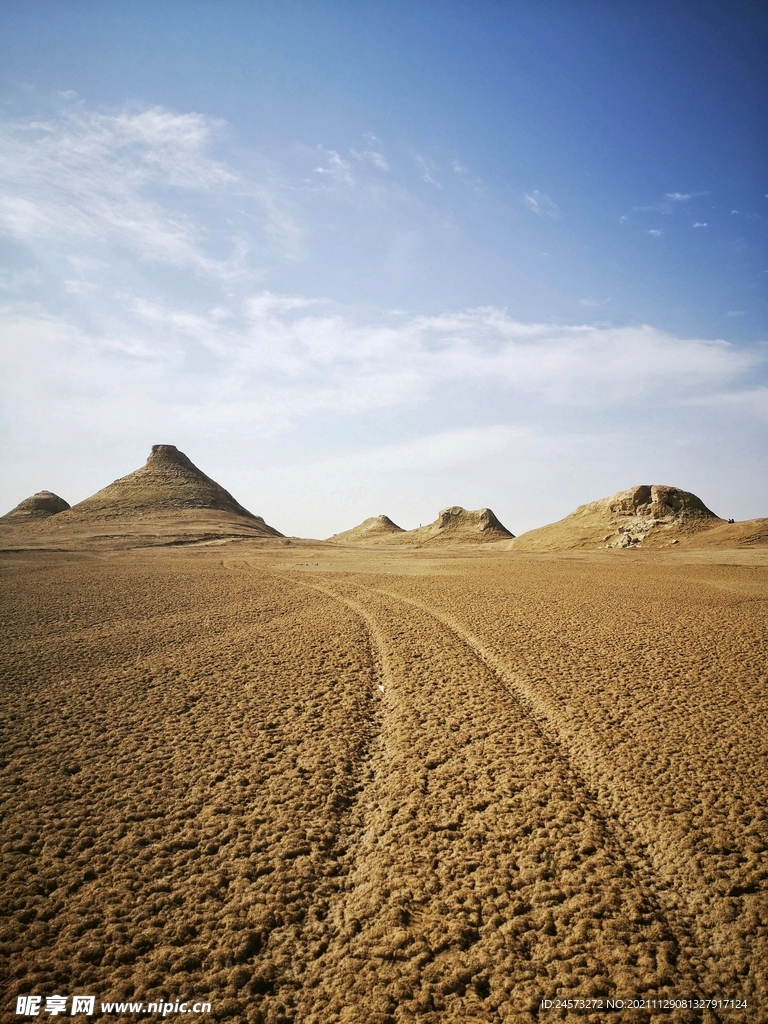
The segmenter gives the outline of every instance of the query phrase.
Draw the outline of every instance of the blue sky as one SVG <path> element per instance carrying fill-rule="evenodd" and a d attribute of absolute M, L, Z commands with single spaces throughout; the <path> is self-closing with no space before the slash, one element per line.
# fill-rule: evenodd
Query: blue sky
<path fill-rule="evenodd" d="M 515 533 L 558 518 L 580 503 L 640 482 L 668 482 L 695 491 L 723 517 L 768 515 L 766 340 L 768 177 L 767 13 L 763 4 L 616 2 L 468 3 L 32 3 L 0 5 L 0 330 L 3 371 L 1 504 L 8 506 L 44 487 L 74 502 L 142 463 L 152 443 L 175 443 L 248 506 L 285 532 L 322 537 L 383 511 L 407 528 L 432 519 L 444 504 L 490 505 Z"/>

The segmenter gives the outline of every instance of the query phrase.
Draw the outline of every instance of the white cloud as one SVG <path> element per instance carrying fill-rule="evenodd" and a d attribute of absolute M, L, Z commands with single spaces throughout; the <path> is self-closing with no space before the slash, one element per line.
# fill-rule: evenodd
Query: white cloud
<path fill-rule="evenodd" d="M 759 386 L 758 387 L 730 390 L 712 397 L 707 404 L 711 408 L 719 407 L 732 413 L 768 423 L 768 386 Z M 690 400 L 690 404 L 694 404 L 695 400 Z"/>
<path fill-rule="evenodd" d="M 369 149 L 361 151 L 351 148 L 350 153 L 356 161 L 366 161 L 370 163 L 379 170 L 385 171 L 389 171 L 390 167 L 383 153 L 377 150 Z"/>
<path fill-rule="evenodd" d="M 248 298 L 245 303 L 245 308 L 249 317 L 255 320 L 267 319 L 283 315 L 294 310 L 307 308 L 317 304 L 318 300 L 313 300 L 297 296 L 279 295 L 266 291 L 258 295 Z"/>
<path fill-rule="evenodd" d="M 0 123 L 0 230 L 21 243 L 52 245 L 66 252 L 78 245 L 120 248 L 146 260 L 192 269 L 223 280 L 243 271 L 243 252 L 233 240 L 230 256 L 215 256 L 206 250 L 210 238 L 181 205 L 175 211 L 172 195 L 209 196 L 243 189 L 244 185 L 232 170 L 206 154 L 222 123 L 201 114 L 175 114 L 161 108 L 106 114 L 74 108 L 49 121 Z"/>
<path fill-rule="evenodd" d="M 443 187 L 436 176 L 437 170 L 434 163 L 417 154 L 415 157 L 415 161 L 420 171 L 421 180 L 439 189 Z"/>
<path fill-rule="evenodd" d="M 175 443 L 232 488 L 238 480 L 238 497 L 280 528 L 317 537 L 351 525 L 350 516 L 392 511 L 388 495 L 415 521 L 432 519 L 441 503 L 490 504 L 513 501 L 520 475 L 552 498 L 537 516 L 566 513 L 555 479 L 573 479 L 569 503 L 596 497 L 598 484 L 607 493 L 643 478 L 636 456 L 652 444 L 669 460 L 680 447 L 680 464 L 689 474 L 693 463 L 685 444 L 717 445 L 724 429 L 712 415 L 730 417 L 731 429 L 758 438 L 756 423 L 765 422 L 765 387 L 748 381 L 764 370 L 765 356 L 721 342 L 680 338 L 653 328 L 521 323 L 493 306 L 428 316 L 393 314 L 370 315 L 311 297 L 260 292 L 229 306 L 216 305 L 197 313 L 126 293 L 120 315 L 97 332 L 35 307 L 6 308 L 0 324 L 0 397 L 7 430 L 4 453 L 8 508 L 25 496 L 15 490 L 27 476 L 32 451 L 36 468 L 50 463 L 46 479 L 29 481 L 29 487 L 63 490 L 68 501 L 79 500 L 118 474 L 106 453 L 126 450 L 125 472 L 157 441 Z M 530 502 L 521 500 L 512 526 L 533 525 Z M 594 461 L 602 450 L 614 450 L 601 469 Z M 652 475 L 680 483 L 661 467 Z M 577 467 L 594 481 L 586 491 Z M 66 466 L 64 486 L 56 482 Z"/>
<path fill-rule="evenodd" d="M 97 290 L 97 286 L 95 282 L 75 279 L 65 279 L 63 283 L 66 291 L 70 294 L 85 296 Z"/>
<path fill-rule="evenodd" d="M 482 197 L 486 192 L 486 188 L 481 179 L 473 177 L 469 168 L 465 166 L 455 158 L 449 161 L 449 165 L 455 176 L 460 181 L 475 194 Z"/>
<path fill-rule="evenodd" d="M 389 260 L 404 274 L 418 273 L 428 200 L 407 191 L 377 160 L 385 149 L 374 136 L 350 154 L 317 147 L 298 147 L 293 177 L 252 153 L 239 171 L 215 156 L 226 126 L 199 113 L 179 115 L 160 108 L 104 113 L 77 107 L 49 120 L 0 126 L 0 223 L 22 257 L 0 280 L 6 307 L 0 311 L 0 400 L 2 404 L 6 507 L 46 486 L 75 501 L 138 463 L 136 453 L 159 441 L 177 443 L 211 473 L 220 465 L 243 483 L 243 501 L 258 477 L 294 495 L 277 527 L 315 532 L 310 525 L 291 527 L 291 517 L 314 510 L 306 489 L 307 464 L 328 468 L 311 477 L 333 505 L 344 490 L 359 485 L 361 508 L 387 480 L 431 493 L 426 512 L 409 505 L 414 516 L 434 515 L 433 500 L 491 503 L 483 488 L 516 487 L 513 475 L 526 465 L 530 483 L 583 471 L 603 479 L 587 449 L 615 453 L 611 467 L 647 444 L 657 422 L 667 438 L 658 450 L 716 438 L 709 413 L 756 437 L 762 398 L 763 353 L 703 339 L 686 339 L 646 326 L 520 322 L 498 307 L 471 308 L 431 315 L 359 308 L 325 299 L 310 283 L 295 292 L 266 270 L 305 257 L 322 229 L 332 241 L 323 254 L 334 260 L 344 244 L 342 225 L 357 237 L 372 210 L 386 226 L 389 249 L 377 267 Z M 552 217 L 558 209 L 545 193 L 534 191 L 524 201 L 537 216 Z M 439 188 L 436 165 L 416 159 L 425 182 Z M 443 166 L 451 181 L 467 181 L 462 164 Z M 609 303 L 589 296 L 580 301 L 585 310 Z M 257 494 L 251 503 L 261 515 L 268 511 Z M 115 451 L 125 452 L 126 462 L 113 464 Z M 448 493 L 462 479 L 468 490 Z M 379 252 L 379 234 L 367 239 Z"/>
<path fill-rule="evenodd" d="M 5 401 L 23 418 L 38 416 L 37 408 L 61 409 L 70 394 L 92 429 L 130 431 L 138 426 L 147 402 L 166 400 L 174 415 L 195 416 L 211 426 L 239 418 L 258 431 L 284 432 L 322 409 L 341 418 L 372 410 L 424 404 L 450 382 L 563 407 L 609 408 L 617 403 L 642 403 L 650 393 L 674 404 L 678 395 L 721 389 L 755 365 L 754 358 L 722 342 L 680 339 L 649 327 L 612 327 L 518 323 L 503 310 L 490 307 L 432 316 L 397 316 L 368 321 L 333 303 L 263 292 L 232 308 L 215 307 L 198 314 L 129 296 L 119 321 L 122 331 L 90 333 L 63 318 L 32 310 L 7 311 L 3 333 L 6 367 Z M 115 398 L 130 396 L 131 414 Z"/>
<path fill-rule="evenodd" d="M 377 474 L 381 473 L 398 474 L 405 470 L 437 473 L 442 470 L 476 460 L 481 452 L 484 457 L 497 455 L 505 449 L 513 438 L 523 435 L 523 431 L 508 426 L 494 425 L 489 427 L 467 428 L 440 432 L 419 437 L 395 444 L 375 445 L 326 460 L 319 465 L 320 471 L 338 478 L 339 472 Z"/>
<path fill-rule="evenodd" d="M 351 173 L 351 165 L 336 150 L 327 150 L 320 146 L 319 149 L 325 154 L 325 165 L 316 167 L 314 173 L 330 177 L 337 182 L 349 185 L 354 184 L 354 178 Z"/>
<path fill-rule="evenodd" d="M 551 218 L 555 218 L 559 216 L 560 211 L 558 207 L 547 194 L 538 190 L 534 190 L 524 195 L 524 201 L 533 212 L 539 216 Z"/>
<path fill-rule="evenodd" d="M 700 228 L 704 228 L 708 226 L 707 222 L 696 222 L 692 225 L 694 229 Z"/>
<path fill-rule="evenodd" d="M 631 207 L 633 213 L 660 213 L 665 216 L 671 216 L 685 208 L 685 204 L 695 199 L 709 195 L 708 191 L 698 192 L 667 192 L 660 201 L 644 205 Z M 626 222 L 627 216 L 620 218 L 620 222 Z"/>
<path fill-rule="evenodd" d="M 650 229 L 646 232 L 650 235 L 655 237 L 659 237 L 664 234 L 663 230 L 657 229 Z"/>

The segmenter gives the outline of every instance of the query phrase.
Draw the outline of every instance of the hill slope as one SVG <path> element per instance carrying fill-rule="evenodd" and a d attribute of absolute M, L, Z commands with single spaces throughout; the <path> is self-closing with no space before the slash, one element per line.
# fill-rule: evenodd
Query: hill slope
<path fill-rule="evenodd" d="M 0 522 L 34 520 L 45 519 L 70 509 L 70 505 L 63 499 L 52 492 L 43 490 L 25 499 L 9 512 L 0 518 Z"/>
<path fill-rule="evenodd" d="M 187 456 L 172 445 L 153 445 L 151 453 L 143 467 L 115 481 L 92 496 L 72 507 L 72 516 L 95 518 L 133 517 L 139 514 L 200 509 L 228 512 L 263 524 L 268 532 L 278 535 L 271 527 L 267 527 L 263 520 L 240 505 L 230 493 L 196 467 Z"/>
<path fill-rule="evenodd" d="M 560 521 L 528 532 L 515 539 L 514 550 L 547 551 L 604 548 L 656 547 L 678 542 L 699 532 L 723 523 L 695 494 L 667 485 L 640 485 L 579 507 Z"/>
<path fill-rule="evenodd" d="M 371 517 L 356 527 L 331 537 L 329 542 L 367 545 L 427 546 L 443 544 L 473 544 L 504 541 L 511 541 L 515 536 L 504 527 L 492 511 L 487 508 L 471 511 L 458 506 L 452 506 L 442 510 L 434 522 L 412 530 L 406 531 L 396 525 L 386 516 Z"/>
<path fill-rule="evenodd" d="M 483 543 L 513 539 L 514 535 L 500 522 L 491 509 L 467 510 L 459 506 L 451 506 L 440 511 L 437 521 L 409 532 L 406 536 L 415 543 L 423 544 L 448 543 Z"/>
<path fill-rule="evenodd" d="M 715 522 L 711 529 L 698 532 L 688 537 L 684 543 L 687 548 L 731 550 L 738 548 L 760 547 L 768 545 L 768 518 L 757 519 L 734 522 Z"/>
<path fill-rule="evenodd" d="M 78 504 L 40 522 L 23 522 L 17 519 L 5 525 L 3 541 L 10 546 L 87 546 L 93 542 L 132 546 L 180 544 L 239 537 L 282 538 L 282 534 L 245 508 L 226 490 L 196 467 L 187 456 L 172 445 L 154 445 L 144 466 L 114 482 Z"/>
<path fill-rule="evenodd" d="M 329 541 L 335 543 L 389 543 L 393 541 L 393 535 L 402 534 L 406 532 L 385 515 L 379 515 L 365 520 L 357 526 L 349 530 L 341 532 L 332 536 Z"/>

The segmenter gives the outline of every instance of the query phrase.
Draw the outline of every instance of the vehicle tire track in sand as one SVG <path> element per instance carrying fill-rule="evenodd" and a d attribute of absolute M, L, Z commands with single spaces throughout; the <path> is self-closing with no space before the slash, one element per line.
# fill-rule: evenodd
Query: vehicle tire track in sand
<path fill-rule="evenodd" d="M 520 674 L 514 672 L 474 634 L 449 614 L 408 596 L 376 587 L 377 592 L 431 615 L 460 638 L 489 669 L 503 689 L 526 708 L 541 735 L 553 743 L 579 779 L 642 881 L 675 927 L 681 941 L 690 949 L 692 941 L 706 954 L 709 942 L 698 923 L 696 909 L 688 893 L 680 889 L 678 877 L 664 870 L 667 862 L 658 847 L 663 837 L 646 826 L 642 814 L 635 812 L 627 823 L 627 810 L 633 808 L 632 795 L 624 785 L 620 790 L 612 781 L 612 775 L 595 746 L 586 743 L 583 734 L 571 728 L 566 702 L 551 689 L 546 697 L 528 684 Z M 739 977 L 718 970 L 718 964 L 706 963 L 699 955 L 691 958 L 701 991 L 739 991 Z M 620 808 L 623 820 L 618 822 Z"/>
<path fill-rule="evenodd" d="M 299 585 L 319 592 L 344 605 L 362 620 L 366 627 L 376 650 L 382 681 L 380 688 L 381 692 L 385 692 L 387 684 L 392 682 L 393 676 L 385 638 L 376 621 L 360 603 L 327 587 L 308 583 L 302 580 Z M 287 577 L 294 583 L 299 582 L 293 577 Z"/>
<path fill-rule="evenodd" d="M 400 595 L 345 584 L 339 589 L 297 580 L 292 581 L 343 602 L 363 618 L 387 669 L 380 739 L 372 753 L 365 789 L 359 796 L 360 827 L 357 854 L 328 916 L 327 950 L 307 972 L 299 1010 L 305 1022 L 369 1020 L 395 1022 L 417 1019 L 426 1022 L 534 1020 L 542 996 L 657 993 L 672 998 L 683 984 L 689 996 L 700 991 L 696 971 L 688 962 L 680 936 L 632 863 L 555 742 L 538 728 L 515 694 L 498 686 L 498 673 L 447 623 L 414 601 L 409 616 L 402 616 Z M 640 1011 L 632 1020 L 651 1020 Z"/>
<path fill-rule="evenodd" d="M 172 1001 L 198 998 L 212 1003 L 214 1018 L 244 1024 L 302 1021 L 294 1002 L 305 989 L 302 973 L 326 949 L 327 913 L 348 871 L 350 814 L 354 812 L 378 703 L 367 632 L 349 609 L 323 596 L 209 561 L 163 560 L 152 554 L 111 564 L 76 559 L 56 568 L 19 569 L 15 597 L 0 606 L 0 675 L 4 689 L 2 802 L 8 828 L 3 843 L 2 927 L 0 950 L 8 1009 L 18 993 L 90 992 L 102 1000 Z"/>

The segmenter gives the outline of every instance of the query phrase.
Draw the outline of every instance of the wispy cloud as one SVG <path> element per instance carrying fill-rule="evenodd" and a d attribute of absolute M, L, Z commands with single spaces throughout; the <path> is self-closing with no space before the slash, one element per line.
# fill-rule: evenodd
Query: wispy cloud
<path fill-rule="evenodd" d="M 725 409 L 734 413 L 747 416 L 755 422 L 761 421 L 768 424 L 768 386 L 759 386 L 755 387 L 729 390 L 708 399 L 707 404 L 710 409 Z M 695 399 L 690 399 L 689 404 L 697 404 Z"/>
<path fill-rule="evenodd" d="M 354 183 L 354 177 L 352 176 L 350 163 L 346 160 L 335 150 L 328 150 L 321 146 L 319 148 L 324 155 L 325 160 L 323 165 L 315 167 L 315 173 L 321 175 L 326 175 L 338 182 L 350 185 Z"/>
<path fill-rule="evenodd" d="M 68 106 L 46 120 L 6 121 L 0 123 L 0 232 L 29 248 L 40 262 L 79 260 L 78 272 L 66 286 L 71 293 L 80 293 L 94 283 L 94 272 L 132 277 L 141 272 L 149 276 L 160 266 L 173 268 L 227 287 L 237 280 L 258 280 L 264 252 L 292 260 L 303 250 L 302 231 L 273 170 L 262 160 L 258 176 L 247 178 L 211 153 L 227 131 L 222 121 L 197 113 L 179 114 L 160 107 L 99 112 L 77 104 Z"/>
<path fill-rule="evenodd" d="M 39 287 L 43 282 L 43 274 L 40 266 L 18 271 L 0 271 L 0 290 L 11 293 L 19 294 L 31 287 Z"/>
<path fill-rule="evenodd" d="M 646 232 L 650 235 L 655 237 L 659 237 L 663 235 L 664 231 L 660 229 L 650 229 Z"/>
<path fill-rule="evenodd" d="M 409 189 L 398 177 L 381 141 L 369 135 L 354 149 L 296 145 L 289 172 L 254 153 L 223 160 L 227 126 L 202 114 L 176 114 L 163 109 L 94 112 L 77 103 L 49 119 L 0 125 L 0 227 L 23 255 L 17 267 L 0 277 L 0 399 L 14 481 L 22 478 L 30 449 L 49 452 L 54 469 L 70 451 L 72 473 L 84 461 L 78 453 L 162 440 L 191 445 L 191 455 L 216 445 L 250 467 L 272 446 L 274 466 L 282 466 L 287 448 L 318 464 L 353 465 L 359 447 L 379 467 L 449 466 L 494 451 L 528 453 L 537 466 L 540 437 L 551 438 L 546 457 L 570 473 L 559 452 L 576 450 L 557 438 L 613 433 L 618 423 L 633 438 L 646 430 L 649 405 L 677 424 L 677 437 L 697 437 L 690 409 L 736 410 L 741 418 L 760 404 L 764 354 L 698 338 L 683 338 L 646 326 L 523 322 L 494 306 L 423 315 L 345 304 L 323 297 L 321 286 L 282 286 L 276 269 L 320 252 L 332 262 L 344 251 L 343 228 L 352 225 L 357 258 L 359 237 L 374 223 L 365 244 L 390 261 L 402 275 L 420 266 L 423 233 L 445 213 L 440 199 L 472 182 L 463 163 L 412 157 L 425 183 L 445 190 Z M 522 200 L 535 216 L 551 218 L 559 212 L 548 194 L 535 190 Z M 583 310 L 605 307 L 610 299 L 587 296 L 578 303 Z"/>
<path fill-rule="evenodd" d="M 687 204 L 694 200 L 704 197 L 710 194 L 707 190 L 696 192 L 668 192 L 658 201 L 632 207 L 632 213 L 653 213 L 671 217 L 685 209 Z M 626 215 L 619 219 L 622 223 L 629 219 Z"/>
<path fill-rule="evenodd" d="M 694 390 L 722 388 L 756 364 L 754 358 L 723 343 L 679 339 L 649 327 L 623 328 L 518 323 L 501 310 L 492 307 L 435 316 L 390 316 L 369 320 L 327 301 L 262 292 L 231 308 L 214 307 L 199 314 L 142 299 L 127 300 L 119 321 L 123 328 L 105 333 L 89 332 L 62 318 L 22 309 L 6 318 L 4 333 L 6 399 L 22 419 L 37 415 L 37 406 L 53 406 L 110 430 L 136 430 L 149 405 L 167 396 L 167 415 L 214 426 L 239 420 L 259 432 L 278 433 L 322 410 L 335 416 L 352 416 L 368 410 L 429 402 L 446 381 L 473 382 L 500 395 L 508 392 L 575 407 L 586 401 L 593 407 L 644 400 L 649 393 L 667 392 L 667 402 Z"/>
<path fill-rule="evenodd" d="M 534 190 L 530 193 L 524 194 L 524 201 L 529 208 L 538 216 L 550 218 L 555 218 L 559 216 L 560 212 L 559 208 L 547 194 L 538 190 Z"/>
<path fill-rule="evenodd" d="M 503 424 L 484 427 L 471 427 L 437 432 L 398 443 L 368 446 L 364 449 L 334 457 L 325 461 L 318 467 L 321 473 L 337 477 L 340 471 L 347 474 L 364 473 L 368 474 L 381 473 L 398 474 L 404 471 L 419 471 L 433 473 L 463 463 L 475 461 L 479 455 L 491 457 L 503 451 L 514 438 L 526 432 Z"/>
<path fill-rule="evenodd" d="M 378 169 L 384 171 L 389 171 L 390 167 L 383 153 L 378 150 L 368 149 L 360 151 L 354 148 L 350 148 L 350 153 L 355 160 L 368 162 Z"/>
<path fill-rule="evenodd" d="M 417 154 L 414 159 L 420 172 L 421 180 L 437 188 L 443 188 L 437 176 L 438 172 L 435 163 L 426 159 L 422 156 Z"/>
<path fill-rule="evenodd" d="M 189 267 L 224 278 L 241 270 L 241 253 L 234 251 L 228 259 L 207 254 L 205 233 L 187 214 L 174 210 L 167 190 L 196 195 L 213 195 L 242 187 L 237 175 L 224 164 L 211 158 L 207 152 L 222 123 L 201 114 L 175 114 L 161 108 L 113 114 L 95 113 L 76 108 L 51 121 L 0 124 L 0 229 L 15 239 L 71 244 L 74 239 L 127 247 L 148 260 Z M 162 202 L 158 190 L 167 191 Z"/>
<path fill-rule="evenodd" d="M 696 222 L 692 225 L 694 229 L 699 228 L 704 228 L 708 226 L 707 222 Z"/>
<path fill-rule="evenodd" d="M 700 191 L 696 192 L 683 193 L 679 192 L 670 192 L 665 194 L 665 198 L 673 202 L 686 202 L 692 199 L 709 195 L 709 191 Z"/>

